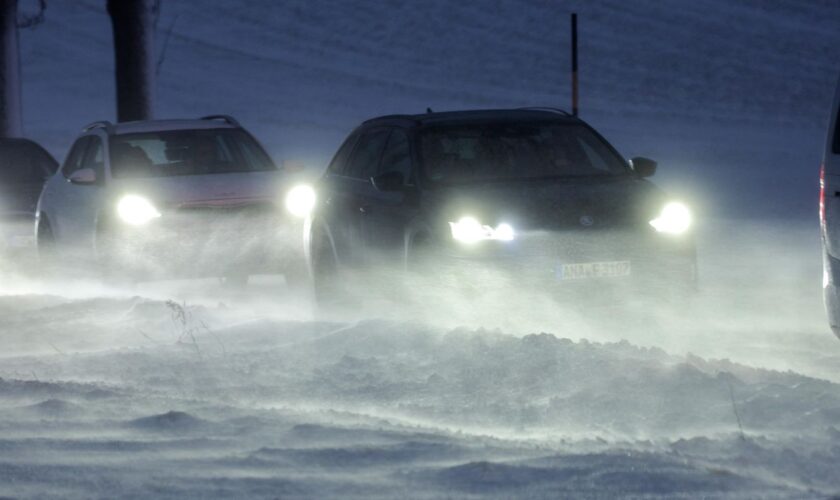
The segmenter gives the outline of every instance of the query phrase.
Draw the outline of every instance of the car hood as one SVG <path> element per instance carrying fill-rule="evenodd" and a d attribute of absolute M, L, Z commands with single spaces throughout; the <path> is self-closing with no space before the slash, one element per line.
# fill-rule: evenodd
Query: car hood
<path fill-rule="evenodd" d="M 148 198 L 161 208 L 168 208 L 235 205 L 240 204 L 274 202 L 282 198 L 282 188 L 284 184 L 284 174 L 280 171 L 232 173 L 223 174 L 178 176 L 132 179 L 116 179 L 112 182 L 113 190 L 116 196 L 127 194 L 137 194 Z"/>
<path fill-rule="evenodd" d="M 480 185 L 443 187 L 433 190 L 428 200 L 429 208 L 437 217 L 451 221 L 467 215 L 477 218 L 484 224 L 495 225 L 504 222 L 522 230 L 619 227 L 646 224 L 661 208 L 666 196 L 657 187 L 648 181 L 632 177 L 596 178 L 537 180 L 524 182 L 492 183 Z"/>

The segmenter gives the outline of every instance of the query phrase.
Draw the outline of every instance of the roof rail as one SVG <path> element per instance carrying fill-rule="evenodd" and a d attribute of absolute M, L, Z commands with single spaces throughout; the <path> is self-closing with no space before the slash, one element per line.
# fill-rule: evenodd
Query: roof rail
<path fill-rule="evenodd" d="M 384 115 L 371 118 L 364 121 L 363 123 L 368 123 L 376 121 L 392 119 L 397 119 L 416 120 L 412 115 L 402 114 L 391 114 L 389 115 Z"/>
<path fill-rule="evenodd" d="M 106 129 L 109 134 L 112 129 L 113 125 L 111 122 L 103 120 L 104 121 L 99 121 L 93 122 L 83 127 L 82 132 L 87 132 L 94 129 L 98 128 L 102 128 Z"/>
<path fill-rule="evenodd" d="M 553 107 L 539 106 L 534 107 L 528 107 L 516 108 L 520 110 L 544 111 L 565 115 L 563 116 L 574 116 L 566 111 L 562 109 Z"/>
<path fill-rule="evenodd" d="M 227 123 L 232 126 L 237 127 L 241 127 L 238 121 L 229 115 L 217 114 L 219 115 L 210 115 L 204 116 L 199 119 L 204 120 L 221 120 Z"/>

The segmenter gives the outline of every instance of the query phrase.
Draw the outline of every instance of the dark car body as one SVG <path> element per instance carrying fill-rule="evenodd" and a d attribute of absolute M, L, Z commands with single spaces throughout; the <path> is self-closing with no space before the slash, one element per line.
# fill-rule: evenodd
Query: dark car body
<path fill-rule="evenodd" d="M 319 275 L 335 268 L 361 268 L 388 263 L 408 269 L 421 260 L 434 272 L 469 271 L 469 277 L 488 270 L 506 272 L 523 284 L 561 289 L 565 283 L 633 283 L 645 288 L 676 283 L 693 284 L 695 269 L 695 245 L 690 231 L 677 237 L 661 234 L 650 225 L 669 198 L 645 177 L 653 174 L 654 162 L 639 158 L 635 169 L 585 122 L 561 112 L 541 109 L 517 110 L 473 111 L 386 116 L 364 122 L 344 142 L 317 186 L 319 203 L 307 232 L 309 261 L 318 291 Z M 447 126 L 470 132 L 490 150 L 495 142 L 509 142 L 501 154 L 529 144 L 531 129 L 535 137 L 550 134 L 577 134 L 600 153 L 607 165 L 575 170 L 573 175 L 547 175 L 538 168 L 499 162 L 500 167 L 484 167 L 480 151 L 473 161 L 462 161 L 445 151 L 430 160 L 429 130 L 447 130 Z M 490 232 L 504 224 L 515 231 L 515 236 L 465 244 L 453 238 L 455 222 L 466 214 L 477 220 Z M 519 129 L 524 137 L 522 144 L 516 143 Z M 402 173 L 398 176 L 389 173 L 395 169 Z"/>
<path fill-rule="evenodd" d="M 0 138 L 0 249 L 6 252 L 34 247 L 36 205 L 45 181 L 54 174 L 58 166 L 56 160 L 43 148 L 31 140 L 20 138 Z"/>

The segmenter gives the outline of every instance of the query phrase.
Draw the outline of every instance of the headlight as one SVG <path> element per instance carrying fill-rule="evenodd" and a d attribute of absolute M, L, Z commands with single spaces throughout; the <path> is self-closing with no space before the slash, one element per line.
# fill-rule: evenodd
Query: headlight
<path fill-rule="evenodd" d="M 315 191 L 311 186 L 305 185 L 298 185 L 291 189 L 287 194 L 285 200 L 285 207 L 289 212 L 298 217 L 305 217 L 311 214 L 316 204 L 316 195 Z"/>
<path fill-rule="evenodd" d="M 126 195 L 119 200 L 117 207 L 117 212 L 120 218 L 125 222 L 132 225 L 142 225 L 147 223 L 153 219 L 162 216 L 149 200 L 143 197 L 135 195 Z"/>
<path fill-rule="evenodd" d="M 678 235 L 684 233 L 690 226 L 692 222 L 691 213 L 687 206 L 679 202 L 669 202 L 662 209 L 659 216 L 649 222 L 652 227 L 658 232 Z"/>
<path fill-rule="evenodd" d="M 476 219 L 469 216 L 464 216 L 456 222 L 449 222 L 452 235 L 454 239 L 466 243 L 473 243 L 484 240 L 489 240 L 510 241 L 514 239 L 514 229 L 508 224 L 503 223 L 494 228 L 488 225 L 483 225 Z"/>

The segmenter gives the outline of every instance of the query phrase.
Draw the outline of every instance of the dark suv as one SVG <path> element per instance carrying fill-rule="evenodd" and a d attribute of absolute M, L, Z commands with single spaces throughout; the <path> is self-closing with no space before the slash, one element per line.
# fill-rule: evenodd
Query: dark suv
<path fill-rule="evenodd" d="M 476 270 L 496 270 L 521 283 L 549 290 L 580 289 L 591 285 L 600 290 L 607 284 L 629 284 L 637 290 L 678 287 L 690 289 L 695 281 L 695 252 L 689 208 L 667 196 L 645 178 L 655 173 L 656 163 L 643 157 L 627 161 L 602 137 L 582 120 L 561 111 L 548 108 L 469 111 L 384 116 L 366 121 L 348 136 L 315 189 L 319 199 L 306 233 L 306 247 L 316 292 L 321 299 L 342 287 L 338 271 L 393 263 L 402 268 L 416 267 L 426 275 L 464 271 L 464 279 L 476 278 Z"/>
<path fill-rule="evenodd" d="M 0 252 L 18 251 L 29 251 L 34 249 L 35 237 L 35 216 L 38 199 L 45 182 L 57 170 L 57 162 L 47 151 L 31 140 L 19 138 L 0 139 Z"/>

